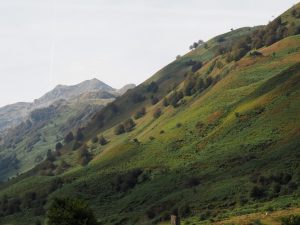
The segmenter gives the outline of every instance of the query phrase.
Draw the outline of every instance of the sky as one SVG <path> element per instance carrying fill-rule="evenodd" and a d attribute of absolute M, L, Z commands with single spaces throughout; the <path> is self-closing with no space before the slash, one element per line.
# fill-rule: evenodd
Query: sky
<path fill-rule="evenodd" d="M 0 0 L 0 106 L 21 101 L 31 101 L 39 97 L 59 84 L 72 85 L 88 79 L 96 78 L 115 88 L 119 88 L 126 84 L 131 83 L 139 84 L 148 78 L 165 65 L 174 60 L 176 56 L 185 54 L 192 43 L 200 39 L 207 40 L 217 35 L 228 31 L 232 28 L 265 24 L 298 2 L 294 0 L 253 0 L 249 1 L 233 0 L 73 0 Z"/>

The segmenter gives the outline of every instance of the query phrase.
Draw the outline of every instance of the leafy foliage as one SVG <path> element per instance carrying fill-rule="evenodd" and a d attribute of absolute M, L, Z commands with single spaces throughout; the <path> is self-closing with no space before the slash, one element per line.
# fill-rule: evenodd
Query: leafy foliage
<path fill-rule="evenodd" d="M 55 198 L 51 203 L 47 211 L 48 224 L 51 225 L 71 225 L 69 224 L 76 225 L 97 225 L 97 222 L 94 215 L 92 211 L 84 201 L 78 199 L 70 198 Z"/>

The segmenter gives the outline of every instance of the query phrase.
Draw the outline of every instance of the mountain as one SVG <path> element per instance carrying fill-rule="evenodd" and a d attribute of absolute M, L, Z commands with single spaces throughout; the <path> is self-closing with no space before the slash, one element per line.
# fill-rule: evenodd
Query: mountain
<path fill-rule="evenodd" d="M 84 126 L 74 132 L 74 138 L 70 138 L 67 134 L 58 149 L 48 152 L 46 159 L 41 161 L 37 166 L 0 186 L 1 205 L 5 206 L 0 209 L 1 220 L 0 224 L 33 224 L 38 220 L 46 220 L 46 213 L 54 198 L 84 199 L 92 209 L 99 223 L 107 225 L 158 224 L 169 224 L 170 215 L 177 214 L 181 217 L 183 224 L 281 224 L 292 224 L 299 219 L 300 167 L 299 161 L 300 135 L 300 62 L 300 4 L 298 4 L 265 26 L 240 28 L 218 36 L 204 43 L 167 65 L 143 83 L 123 94 L 94 114 Z M 56 204 L 58 212 L 65 209 Z"/>
<path fill-rule="evenodd" d="M 117 92 L 121 95 L 125 94 L 128 90 L 135 88 L 137 86 L 134 84 L 128 84 L 123 87 L 117 90 Z"/>
<path fill-rule="evenodd" d="M 88 80 L 73 86 L 60 85 L 56 86 L 53 90 L 45 94 L 45 95 L 38 99 L 34 101 L 34 104 L 36 108 L 38 108 L 48 106 L 52 104 L 59 99 L 62 99 L 69 100 L 85 93 L 90 92 L 98 91 L 107 92 L 113 92 L 116 90 L 111 87 L 95 78 L 94 79 Z"/>
<path fill-rule="evenodd" d="M 8 129 L 12 128 L 18 125 L 25 120 L 29 116 L 30 112 L 36 109 L 40 108 L 47 107 L 52 104 L 61 99 L 67 100 L 72 100 L 72 101 L 78 97 L 82 97 L 83 95 L 87 95 L 87 93 L 95 94 L 97 91 L 97 99 L 102 98 L 113 98 L 124 93 L 129 89 L 133 88 L 135 85 L 130 84 L 126 86 L 119 90 L 113 88 L 99 80 L 95 78 L 93 79 L 84 81 L 76 85 L 69 86 L 65 85 L 59 85 L 49 92 L 40 98 L 33 101 L 33 103 L 25 102 L 17 103 L 0 108 L 0 135 L 6 133 Z"/>
<path fill-rule="evenodd" d="M 48 150 L 52 148 L 56 143 L 60 142 L 67 133 L 75 130 L 85 125 L 94 115 L 98 111 L 105 105 L 121 95 L 118 90 L 114 89 L 95 78 L 72 86 L 59 85 L 54 89 L 32 103 L 18 103 L 4 107 L 0 109 L 0 116 L 2 123 L 2 138 L 0 148 L 0 180 L 3 180 L 28 170 L 44 159 Z M 133 85 L 129 85 L 122 90 L 130 89 Z"/>

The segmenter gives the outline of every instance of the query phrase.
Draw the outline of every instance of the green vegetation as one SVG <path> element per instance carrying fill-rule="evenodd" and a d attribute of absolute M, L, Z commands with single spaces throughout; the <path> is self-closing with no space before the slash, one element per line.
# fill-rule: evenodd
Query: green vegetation
<path fill-rule="evenodd" d="M 299 127 L 300 101 L 300 35 L 289 35 L 270 45 L 254 50 L 248 38 L 255 31 L 269 28 L 259 27 L 239 29 L 215 38 L 168 65 L 144 83 L 120 97 L 97 113 L 91 122 L 77 131 L 74 140 L 65 141 L 59 155 L 53 152 L 34 169 L 0 186 L 0 195 L 7 202 L 12 202 L 14 212 L 2 214 L 3 223 L 23 224 L 18 218 L 30 218 L 28 224 L 33 224 L 38 219 L 45 219 L 45 212 L 38 215 L 33 214 L 36 209 L 41 208 L 45 211 L 53 199 L 65 197 L 75 198 L 79 196 L 87 201 L 100 224 L 110 225 L 119 224 L 151 224 L 168 223 L 171 214 L 180 214 L 184 224 L 241 224 L 240 221 L 246 221 L 250 224 L 265 224 L 266 217 L 260 216 L 270 212 L 276 216 L 276 220 L 288 224 L 294 224 L 299 213 L 300 175 L 299 153 L 300 139 Z M 29 191 L 36 193 L 37 199 L 44 202 L 37 206 L 33 204 L 23 209 L 23 200 L 13 201 L 21 194 Z M 291 10 L 281 16 L 281 23 L 276 22 L 276 30 L 292 23 L 300 24 Z M 203 62 L 200 68 L 192 70 L 196 62 Z M 153 106 L 151 97 L 155 96 L 160 100 Z M 109 140 L 105 145 L 100 143 L 102 137 Z M 228 51 L 232 43 L 236 43 L 235 47 Z M 226 50 L 222 53 L 218 51 L 221 47 Z M 43 188 L 52 186 L 51 191 Z M 229 55 L 235 59 L 228 60 Z M 97 136 L 98 141 L 92 141 Z"/>
<path fill-rule="evenodd" d="M 47 224 L 52 225 L 71 225 L 69 224 L 76 225 L 97 225 L 97 222 L 91 210 L 85 202 L 81 200 L 68 198 L 64 199 L 55 198 L 50 205 L 47 214 L 48 221 Z"/>

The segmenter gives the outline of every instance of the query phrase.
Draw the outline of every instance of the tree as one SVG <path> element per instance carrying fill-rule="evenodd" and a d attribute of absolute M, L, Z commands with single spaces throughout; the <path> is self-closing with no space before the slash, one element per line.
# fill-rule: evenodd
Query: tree
<path fill-rule="evenodd" d="M 107 144 L 107 140 L 105 139 L 103 135 L 101 135 L 99 139 L 99 144 L 103 146 Z"/>
<path fill-rule="evenodd" d="M 95 217 L 92 211 L 84 201 L 78 199 L 66 198 L 55 198 L 50 205 L 47 212 L 48 224 L 49 225 L 97 225 L 97 222 Z"/>
<path fill-rule="evenodd" d="M 250 194 L 251 197 L 255 199 L 259 199 L 264 197 L 265 195 L 265 189 L 262 187 L 254 186 L 251 191 Z"/>
<path fill-rule="evenodd" d="M 119 135 L 124 133 L 125 131 L 124 125 L 122 124 L 120 124 L 116 126 L 114 132 L 116 135 Z"/>
<path fill-rule="evenodd" d="M 154 105 L 158 103 L 159 102 L 159 98 L 155 96 L 152 96 L 151 101 L 152 105 Z"/>
<path fill-rule="evenodd" d="M 158 108 L 154 111 L 153 116 L 155 118 L 159 118 L 160 117 L 162 113 L 160 108 Z"/>
<path fill-rule="evenodd" d="M 147 108 L 143 107 L 135 113 L 134 118 L 135 119 L 137 120 L 138 119 L 142 117 L 146 114 L 146 109 Z"/>
<path fill-rule="evenodd" d="M 48 149 L 46 157 L 46 161 L 47 160 L 51 162 L 55 161 L 55 157 L 54 154 L 53 154 L 51 149 Z"/>
<path fill-rule="evenodd" d="M 197 79 L 196 88 L 197 90 L 201 92 L 202 91 L 205 89 L 205 84 L 204 80 L 200 77 Z"/>
<path fill-rule="evenodd" d="M 79 128 L 77 131 L 76 137 L 76 141 L 83 141 L 84 137 L 82 130 L 82 128 Z"/>
<path fill-rule="evenodd" d="M 193 73 L 197 71 L 201 68 L 202 68 L 203 64 L 200 60 L 199 62 L 198 62 L 192 66 L 192 69 L 191 69 Z"/>
<path fill-rule="evenodd" d="M 155 81 L 152 81 L 147 87 L 147 92 L 157 93 L 155 92 L 157 92 L 159 87 Z"/>
<path fill-rule="evenodd" d="M 198 45 L 202 45 L 206 43 L 202 40 L 199 40 L 198 43 Z"/>
<path fill-rule="evenodd" d="M 84 166 L 88 164 L 92 158 L 92 157 L 86 146 L 82 146 L 79 150 L 78 155 L 78 160 L 81 165 Z"/>
<path fill-rule="evenodd" d="M 73 141 L 74 140 L 74 136 L 72 132 L 70 132 L 65 136 L 64 141 L 67 143 L 69 143 Z"/>
<path fill-rule="evenodd" d="M 56 151 L 57 151 L 61 150 L 63 146 L 61 142 L 58 142 L 55 147 Z"/>
<path fill-rule="evenodd" d="M 98 142 L 99 140 L 97 136 L 96 136 L 92 138 L 92 143 L 94 143 L 94 144 Z"/>
<path fill-rule="evenodd" d="M 136 125 L 132 119 L 131 118 L 127 120 L 126 120 L 123 125 L 124 127 L 125 132 L 129 132 L 133 130 L 133 129 Z"/>
<path fill-rule="evenodd" d="M 163 100 L 163 104 L 165 107 L 169 106 L 169 102 L 167 98 L 164 98 Z"/>
<path fill-rule="evenodd" d="M 193 90 L 196 84 L 196 82 L 194 78 L 191 77 L 187 79 L 184 83 L 183 91 L 185 96 L 191 96 L 193 94 Z"/>
<path fill-rule="evenodd" d="M 195 49 L 200 45 L 196 42 L 193 43 L 193 48 Z"/>

